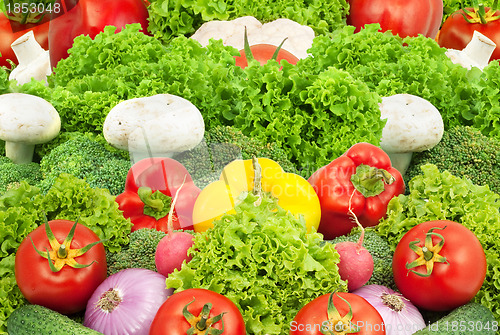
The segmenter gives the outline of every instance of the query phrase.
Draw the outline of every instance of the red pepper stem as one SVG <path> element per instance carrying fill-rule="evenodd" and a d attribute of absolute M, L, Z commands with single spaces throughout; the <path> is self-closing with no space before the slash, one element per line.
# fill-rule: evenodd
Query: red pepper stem
<path fill-rule="evenodd" d="M 391 184 L 396 180 L 390 173 L 383 169 L 378 168 L 363 164 L 361 164 L 356 168 L 356 172 L 351 176 L 351 181 L 356 190 L 360 192 L 365 198 L 378 195 L 385 190 L 385 184 Z"/>

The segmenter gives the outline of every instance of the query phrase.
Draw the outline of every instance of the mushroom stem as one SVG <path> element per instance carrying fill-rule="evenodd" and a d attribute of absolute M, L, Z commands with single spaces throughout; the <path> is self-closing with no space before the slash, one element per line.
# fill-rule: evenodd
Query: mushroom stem
<path fill-rule="evenodd" d="M 388 155 L 391 161 L 392 166 L 398 170 L 401 174 L 403 176 L 408 168 L 410 164 L 412 158 L 413 152 L 396 153 L 392 152 L 386 152 Z"/>
<path fill-rule="evenodd" d="M 28 82 L 33 78 L 38 81 L 46 80 L 47 76 L 51 74 L 50 59 L 49 52 L 43 49 L 36 40 L 33 31 L 30 31 L 17 39 L 11 44 L 11 47 L 18 58 L 19 64 L 16 68 L 14 68 L 9 76 L 9 80 L 16 80 L 20 86 Z"/>
<path fill-rule="evenodd" d="M 463 50 L 464 53 L 478 64 L 482 68 L 488 65 L 491 56 L 497 45 L 490 39 L 484 35 L 477 31 L 474 31 L 473 36 L 471 40 Z"/>
<path fill-rule="evenodd" d="M 34 150 L 35 145 L 17 142 L 13 142 L 5 141 L 5 147 L 6 157 L 10 158 L 15 164 L 26 164 L 32 162 Z"/>
<path fill-rule="evenodd" d="M 29 32 L 23 35 L 14 41 L 11 46 L 20 64 L 28 64 L 36 60 L 39 56 L 46 51 L 39 45 L 34 36 L 33 30 Z"/>

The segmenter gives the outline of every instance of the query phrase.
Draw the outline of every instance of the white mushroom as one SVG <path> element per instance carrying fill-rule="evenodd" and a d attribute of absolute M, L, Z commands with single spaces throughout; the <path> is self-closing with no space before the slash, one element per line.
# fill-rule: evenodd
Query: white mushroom
<path fill-rule="evenodd" d="M 190 150 L 202 141 L 205 129 L 203 117 L 197 107 L 187 100 L 181 97 L 169 94 L 159 94 L 154 96 L 130 99 L 122 102 L 115 106 L 107 115 L 103 125 L 103 134 L 108 143 L 117 148 L 129 151 L 134 162 L 150 156 L 168 157 L 175 153 Z"/>
<path fill-rule="evenodd" d="M 381 147 L 390 157 L 392 165 L 396 168 L 404 175 L 411 161 L 413 152 L 419 152 L 430 149 L 439 143 L 443 135 L 444 129 L 444 125 L 440 112 L 428 101 L 418 96 L 407 94 L 398 94 L 391 96 L 382 98 L 380 105 L 381 119 L 387 119 L 386 125 L 384 126 L 380 143 Z"/>
<path fill-rule="evenodd" d="M 491 56 L 496 48 L 496 44 L 489 38 L 477 31 L 474 31 L 472 39 L 463 50 L 448 49 L 445 53 L 453 63 L 461 65 L 469 70 L 473 67 L 477 67 L 481 70 L 488 65 Z"/>
<path fill-rule="evenodd" d="M 19 164 L 32 162 L 35 145 L 45 143 L 51 140 L 57 136 L 60 130 L 61 123 L 59 115 L 55 108 L 47 101 L 42 98 L 32 95 L 21 93 L 9 93 L 0 95 L 0 139 L 5 140 L 5 146 L 6 156 L 10 158 L 13 162 Z"/>
<path fill-rule="evenodd" d="M 47 76 L 51 74 L 52 70 L 50 64 L 49 52 L 42 48 L 35 39 L 33 31 L 30 31 L 20 37 L 13 42 L 11 46 L 18 60 L 18 66 L 14 68 L 9 76 L 9 80 L 16 80 L 21 85 L 28 82 L 33 78 L 36 80 L 46 80 Z"/>

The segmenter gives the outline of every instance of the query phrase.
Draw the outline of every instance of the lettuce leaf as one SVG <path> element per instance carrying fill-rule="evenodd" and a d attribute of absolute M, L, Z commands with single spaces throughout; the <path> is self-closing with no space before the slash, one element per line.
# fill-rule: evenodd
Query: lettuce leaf
<path fill-rule="evenodd" d="M 490 190 L 488 186 L 481 186 L 475 185 L 469 180 L 454 176 L 447 171 L 439 171 L 435 165 L 428 164 L 421 167 L 422 174 L 414 177 L 409 183 L 409 194 L 396 197 L 391 200 L 388 206 L 388 216 L 377 227 L 377 232 L 388 240 L 393 250 L 404 234 L 419 223 L 434 220 L 451 220 L 462 224 L 476 234 L 483 247 L 487 260 L 487 274 L 483 285 L 474 300 L 489 308 L 494 314 L 496 319 L 500 322 L 500 261 L 498 257 L 500 253 L 500 239 L 498 238 L 500 230 L 500 196 Z"/>
<path fill-rule="evenodd" d="M 235 49 L 223 46 L 220 41 L 203 48 L 197 41 L 183 37 L 174 40 L 166 47 L 154 38 L 139 32 L 140 24 L 132 24 L 115 34 L 116 27 L 108 26 L 93 39 L 83 35 L 76 38 L 67 58 L 59 62 L 53 73 L 49 78 L 50 88 L 34 81 L 16 89 L 21 92 L 37 95 L 50 101 L 61 116 L 62 130 L 68 132 L 91 132 L 97 134 L 101 133 L 106 114 L 119 102 L 130 99 L 164 93 L 168 93 L 180 96 L 190 101 L 198 107 L 206 119 L 221 113 L 228 113 L 233 107 L 236 90 L 231 80 L 240 69 L 229 65 L 234 63 Z"/>
<path fill-rule="evenodd" d="M 365 83 L 370 90 L 377 93 L 382 97 L 402 93 L 417 95 L 431 102 L 441 113 L 446 128 L 459 124 L 466 125 L 472 125 L 474 116 L 482 113 L 480 103 L 484 99 L 489 99 L 480 93 L 474 84 L 478 82 L 481 72 L 476 68 L 469 71 L 457 64 L 453 64 L 445 54 L 446 49 L 442 48 L 433 40 L 422 36 L 402 39 L 387 32 L 379 32 L 380 24 L 368 24 L 359 33 L 354 33 L 354 27 L 348 26 L 336 32 L 333 37 L 325 36 L 316 37 L 310 50 L 312 56 L 305 60 L 312 73 L 319 73 L 330 67 L 335 67 L 349 72 L 352 77 Z"/>
<path fill-rule="evenodd" d="M 223 294 L 233 301 L 242 310 L 248 334 L 288 334 L 290 323 L 295 315 L 306 303 L 319 296 L 337 290 L 346 292 L 346 283 L 340 279 L 337 266 L 339 255 L 330 243 L 320 246 L 323 237 L 317 233 L 306 233 L 304 221 L 298 219 L 278 206 L 276 200 L 264 196 L 259 206 L 253 205 L 257 197 L 247 193 L 245 198 L 235 209 L 237 214 L 225 215 L 214 223 L 214 228 L 195 235 L 194 244 L 189 252 L 193 257 L 189 263 L 183 263 L 181 270 L 176 270 L 166 279 L 167 287 L 174 288 L 179 291 L 191 288 L 205 288 Z"/>
<path fill-rule="evenodd" d="M 244 69 L 245 75 L 237 85 L 241 91 L 233 122 L 245 135 L 274 142 L 283 147 L 291 161 L 295 163 L 300 174 L 307 178 L 320 167 L 329 163 L 357 142 L 367 142 L 378 146 L 385 121 L 380 119 L 380 111 L 378 105 L 381 99 L 378 94 L 370 90 L 368 86 L 345 71 L 334 67 L 329 67 L 315 74 L 309 63 L 300 61 L 296 66 L 283 62 L 281 71 L 279 63 L 273 61 L 264 65 L 254 64 Z"/>

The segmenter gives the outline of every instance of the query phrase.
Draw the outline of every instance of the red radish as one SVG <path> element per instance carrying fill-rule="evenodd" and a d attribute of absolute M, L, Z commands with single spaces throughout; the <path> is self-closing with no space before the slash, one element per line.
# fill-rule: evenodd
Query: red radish
<path fill-rule="evenodd" d="M 349 211 L 355 221 L 361 230 L 361 235 L 357 243 L 348 241 L 335 244 L 335 248 L 340 257 L 340 262 L 338 263 L 339 273 L 342 280 L 346 280 L 348 284 L 348 289 L 350 292 L 359 288 L 366 284 L 373 274 L 374 264 L 372 256 L 366 248 L 362 245 L 364 237 L 364 229 L 351 209 L 349 204 Z"/>
<path fill-rule="evenodd" d="M 155 255 L 155 262 L 157 270 L 159 273 L 166 277 L 176 269 L 180 270 L 183 261 L 189 262 L 192 257 L 187 254 L 188 249 L 193 246 L 193 235 L 183 231 L 178 231 L 169 233 L 161 239 L 157 247 Z"/>
<path fill-rule="evenodd" d="M 189 262 L 192 257 L 188 255 L 188 249 L 192 247 L 194 242 L 193 240 L 194 236 L 192 234 L 182 231 L 178 231 L 174 232 L 172 222 L 174 206 L 177 200 L 178 193 L 184 184 L 184 182 L 178 189 L 172 202 L 168 219 L 168 233 L 160 241 L 156 249 L 155 256 L 155 263 L 158 273 L 159 273 L 166 277 L 176 269 L 180 269 L 182 265 L 183 261 Z"/>

